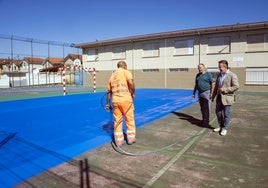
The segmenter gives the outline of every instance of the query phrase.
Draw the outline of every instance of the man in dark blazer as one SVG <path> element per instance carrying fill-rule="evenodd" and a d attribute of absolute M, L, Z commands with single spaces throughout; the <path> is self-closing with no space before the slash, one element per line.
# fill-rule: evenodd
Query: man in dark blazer
<path fill-rule="evenodd" d="M 220 71 L 217 78 L 213 92 L 212 97 L 212 101 L 214 101 L 215 96 L 216 98 L 216 108 L 215 110 L 219 126 L 219 127 L 212 130 L 215 132 L 219 132 L 223 136 L 227 134 L 227 131 L 230 124 L 231 119 L 230 116 L 231 105 L 235 102 L 235 91 L 237 91 L 239 87 L 238 78 L 236 74 L 230 71 L 228 65 L 228 61 L 224 60 L 222 60 L 218 62 L 218 67 Z"/>

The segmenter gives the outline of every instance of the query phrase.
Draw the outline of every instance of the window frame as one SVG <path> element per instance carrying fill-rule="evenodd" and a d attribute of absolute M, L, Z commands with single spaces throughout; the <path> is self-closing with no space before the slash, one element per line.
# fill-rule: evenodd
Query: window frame
<path fill-rule="evenodd" d="M 144 43 L 143 45 L 143 49 L 142 58 L 146 58 L 159 57 L 160 55 L 160 46 L 158 42 L 154 42 L 150 43 Z"/>
<path fill-rule="evenodd" d="M 187 56 L 194 55 L 194 46 L 195 42 L 194 39 L 183 39 L 179 40 L 179 39 L 174 41 L 174 48 L 173 55 L 176 56 Z"/>
<path fill-rule="evenodd" d="M 93 62 L 98 60 L 99 56 L 99 50 L 96 48 L 92 49 L 88 49 L 86 55 L 87 53 L 87 62 Z M 93 53 L 90 53 L 91 52 Z"/>
<path fill-rule="evenodd" d="M 112 50 L 112 60 L 121 60 L 126 59 L 126 47 L 124 46 L 115 46 L 117 47 L 113 47 Z"/>
<path fill-rule="evenodd" d="M 264 52 L 267 52 L 268 50 L 268 34 L 266 33 L 262 33 L 258 34 L 249 34 L 247 35 L 246 44 L 246 53 Z M 260 43 L 259 45 L 257 44 Z"/>
<path fill-rule="evenodd" d="M 230 54 L 231 52 L 231 36 L 214 36 L 212 37 L 208 37 L 207 42 L 207 53 L 208 55 L 213 54 Z"/>
<path fill-rule="evenodd" d="M 268 85 L 268 67 L 246 67 L 246 75 L 245 84 L 248 85 Z"/>

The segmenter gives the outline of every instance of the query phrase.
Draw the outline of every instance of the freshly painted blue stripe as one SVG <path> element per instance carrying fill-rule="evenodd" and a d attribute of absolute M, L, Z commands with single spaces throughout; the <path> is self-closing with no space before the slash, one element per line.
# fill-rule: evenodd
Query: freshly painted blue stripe
<path fill-rule="evenodd" d="M 84 152 L 91 150 L 111 141 L 113 123 L 112 114 L 105 111 L 103 107 L 105 104 L 105 92 L 96 93 L 71 95 L 12 101 L 0 102 L 0 115 L 1 119 L 0 128 L 0 140 L 13 133 L 17 134 L 0 147 L 0 187 L 11 187 L 23 180 L 79 155 Z M 135 117 L 137 128 L 173 112 L 197 102 L 191 98 L 192 91 L 188 90 L 170 89 L 139 89 L 136 91 L 135 108 Z"/>

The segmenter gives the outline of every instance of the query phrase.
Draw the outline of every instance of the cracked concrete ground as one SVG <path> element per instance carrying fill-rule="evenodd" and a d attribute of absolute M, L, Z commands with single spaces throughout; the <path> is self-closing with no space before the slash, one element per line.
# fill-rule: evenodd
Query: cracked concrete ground
<path fill-rule="evenodd" d="M 99 188 L 146 187 L 160 188 L 167 187 L 175 188 L 200 187 L 232 187 L 236 188 L 241 187 L 267 187 L 268 183 L 268 150 L 267 146 L 268 136 L 268 93 L 246 92 L 238 92 L 237 101 L 231 108 L 232 121 L 230 127 L 226 136 L 222 136 L 208 128 L 200 127 L 200 110 L 198 104 L 186 108 L 172 113 L 164 117 L 142 127 L 137 130 L 137 142 L 133 145 L 126 145 L 122 146 L 122 150 L 128 154 L 123 153 L 112 147 L 110 142 L 94 150 L 86 152 L 74 159 L 50 169 L 15 186 L 17 188 L 26 188 L 30 187 L 47 188 L 51 187 L 56 188 L 67 188 L 86 187 Z M 215 103 L 212 106 L 211 125 L 216 127 L 217 123 L 214 111 Z"/>

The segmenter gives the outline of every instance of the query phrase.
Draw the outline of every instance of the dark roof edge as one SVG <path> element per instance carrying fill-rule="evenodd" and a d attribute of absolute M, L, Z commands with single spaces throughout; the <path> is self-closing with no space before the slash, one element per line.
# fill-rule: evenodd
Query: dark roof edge
<path fill-rule="evenodd" d="M 119 38 L 115 39 L 105 40 L 93 42 L 84 43 L 76 44 L 75 47 L 79 48 L 92 47 L 96 47 L 106 45 L 114 44 L 118 44 L 130 42 L 142 41 L 150 39 L 152 40 L 157 39 L 174 37 L 185 36 L 200 35 L 225 32 L 238 31 L 248 30 L 263 29 L 268 28 L 268 21 L 263 21 L 265 22 L 257 22 L 242 24 L 236 23 L 238 24 L 212 27 L 200 28 L 195 29 L 179 30 L 174 31 L 157 33 L 141 35 Z"/>

